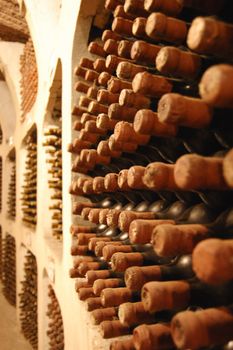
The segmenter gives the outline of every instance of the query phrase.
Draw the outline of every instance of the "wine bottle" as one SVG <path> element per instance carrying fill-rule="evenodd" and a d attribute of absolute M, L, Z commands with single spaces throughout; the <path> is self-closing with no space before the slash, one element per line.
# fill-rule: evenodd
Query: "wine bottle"
<path fill-rule="evenodd" d="M 157 265 L 151 266 L 133 266 L 128 268 L 125 272 L 125 277 L 124 277 L 127 288 L 134 290 L 140 291 L 145 283 L 152 281 L 158 281 L 177 280 L 191 278 L 194 276 L 194 272 L 192 270 L 192 260 L 190 255 L 184 255 L 182 256 L 178 256 L 172 260 L 171 264 L 156 266 Z"/>
<path fill-rule="evenodd" d="M 230 283 L 216 287 L 213 287 L 198 281 L 194 280 L 179 281 L 149 282 L 144 285 L 141 292 L 141 296 L 145 309 L 150 312 L 155 312 L 165 310 L 169 310 L 176 309 L 174 310 L 184 309 L 191 305 L 205 307 L 229 305 L 232 301 L 232 284 Z"/>
<path fill-rule="evenodd" d="M 175 345 L 181 349 L 188 349 L 186 348 L 196 349 L 218 345 L 220 345 L 232 339 L 233 320 L 232 307 L 228 307 L 210 308 L 203 310 L 179 312 L 172 320 L 171 325 L 172 335 Z"/>
<path fill-rule="evenodd" d="M 197 276 L 206 283 L 215 285 L 223 283 L 229 281 L 233 278 L 232 269 L 232 258 L 233 240 L 207 239 L 206 241 L 200 242 L 194 250 L 193 255 L 193 268 Z"/>

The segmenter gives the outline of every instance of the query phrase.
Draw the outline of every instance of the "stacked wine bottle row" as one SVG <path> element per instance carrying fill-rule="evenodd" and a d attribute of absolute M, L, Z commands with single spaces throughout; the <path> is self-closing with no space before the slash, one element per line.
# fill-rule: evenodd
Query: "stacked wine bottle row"
<path fill-rule="evenodd" d="M 30 36 L 24 47 L 23 53 L 20 57 L 20 65 L 21 79 L 20 83 L 21 91 L 20 89 L 21 97 L 21 121 L 24 121 L 26 115 L 31 109 L 36 99 L 37 92 L 38 88 L 38 75 L 36 61 L 35 53 L 33 43 Z"/>
<path fill-rule="evenodd" d="M 6 234 L 6 236 L 3 242 L 2 249 L 2 277 L 3 289 L 3 293 L 8 301 L 9 301 L 9 303 L 15 306 L 16 304 L 16 252 L 15 239 L 10 234 Z"/>
<path fill-rule="evenodd" d="M 19 296 L 20 302 L 19 300 L 20 316 L 21 330 L 25 337 L 29 341 L 33 348 L 33 349 L 37 349 L 38 345 L 37 312 L 37 267 L 36 260 L 33 254 L 27 251 L 25 258 L 24 265 L 24 277 L 21 283 L 22 287 Z"/>
<path fill-rule="evenodd" d="M 46 148 L 47 158 L 46 162 L 48 163 L 49 167 L 48 172 L 51 178 L 48 181 L 48 185 L 51 190 L 51 197 L 52 203 L 49 208 L 52 213 L 52 233 L 57 239 L 61 239 L 62 235 L 62 149 L 61 128 L 56 126 L 50 126 L 44 131 L 45 139 L 43 144 Z"/>
<path fill-rule="evenodd" d="M 37 135 L 35 131 L 29 135 L 26 141 L 25 149 L 26 149 L 25 169 L 24 178 L 24 183 L 22 187 L 23 189 L 21 193 L 21 201 L 23 216 L 22 221 L 31 227 L 35 226 L 37 222 L 37 163 Z"/>
<path fill-rule="evenodd" d="M 104 339 L 128 334 L 125 340 L 112 342 L 111 349 L 170 349 L 175 347 L 185 349 L 209 348 L 222 345 L 232 339 L 233 323 L 232 300 L 232 212 L 233 124 L 232 120 L 233 94 L 231 87 L 233 68 L 231 61 L 233 25 L 222 20 L 232 21 L 229 15 L 230 2 L 208 1 L 201 5 L 196 1 L 106 0 L 105 7 L 114 13 L 111 28 L 102 33 L 102 42 L 92 42 L 89 46 L 89 52 L 99 57 L 95 59 L 83 58 L 74 72 L 78 78 L 75 88 L 81 95 L 73 110 L 74 126 L 77 136 L 67 149 L 74 155 L 72 170 L 75 174 L 69 192 L 74 196 L 84 196 L 91 201 L 73 201 L 73 213 L 90 222 L 85 225 L 72 225 L 73 244 L 70 251 L 74 258 L 70 277 L 85 277 L 85 281 L 77 279 L 76 290 L 81 300 L 85 301 L 94 324 L 99 325 Z M 186 311 L 193 308 L 204 308 L 197 311 Z M 219 15 L 215 18 L 202 15 Z"/>
<path fill-rule="evenodd" d="M 57 299 L 53 289 L 51 285 L 49 285 L 48 288 L 48 296 L 50 300 L 50 302 L 48 305 L 47 315 L 49 319 L 47 334 L 49 339 L 49 349 L 52 350 L 63 350 L 64 348 L 64 337 L 63 322 L 60 307 Z"/>
<path fill-rule="evenodd" d="M 7 213 L 10 218 L 14 219 L 16 215 L 16 169 L 15 158 L 14 160 L 10 162 L 11 169 L 10 170 L 10 180 L 8 190 L 8 197 L 7 202 L 8 208 Z"/>

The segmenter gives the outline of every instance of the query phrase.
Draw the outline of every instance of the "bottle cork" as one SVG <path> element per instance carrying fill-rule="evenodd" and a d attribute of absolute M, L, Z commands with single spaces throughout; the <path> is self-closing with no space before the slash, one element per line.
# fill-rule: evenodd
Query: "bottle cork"
<path fill-rule="evenodd" d="M 149 109 L 140 109 L 136 114 L 134 120 L 133 126 L 135 131 L 136 132 L 140 134 L 152 135 L 162 137 L 173 137 L 177 135 L 177 129 L 176 125 L 171 124 L 170 121 L 160 121 L 159 118 L 158 114 Z"/>
<path fill-rule="evenodd" d="M 81 81 L 77 81 L 79 82 L 76 82 L 74 87 L 76 91 L 83 93 L 87 93 L 87 92 L 89 88 L 91 86 Z"/>
<path fill-rule="evenodd" d="M 124 169 L 120 171 L 118 175 L 118 185 L 121 190 L 125 191 L 130 190 L 130 188 L 128 184 L 128 169 Z"/>
<path fill-rule="evenodd" d="M 107 173 L 109 174 L 105 175 L 104 183 L 105 189 L 107 192 L 115 192 L 119 190 L 118 183 L 118 174 L 114 173 Z"/>
<path fill-rule="evenodd" d="M 231 188 L 233 187 L 233 165 L 232 167 L 233 161 L 233 150 L 230 150 L 226 155 L 224 158 L 223 163 L 223 172 L 224 178 L 228 186 Z"/>
<path fill-rule="evenodd" d="M 136 16 L 138 17 L 139 16 L 146 17 L 148 16 L 148 12 L 144 9 L 144 3 L 143 1 L 133 0 L 125 0 L 124 7 L 125 12 Z"/>
<path fill-rule="evenodd" d="M 102 140 L 104 141 L 100 141 L 98 145 L 97 150 L 98 154 L 102 155 L 103 156 L 107 156 L 107 157 L 109 156 L 115 158 L 117 158 L 121 156 L 121 152 L 113 151 L 109 148 L 109 145 L 107 140 Z"/>
<path fill-rule="evenodd" d="M 113 13 L 113 17 L 115 18 L 117 17 L 121 17 L 129 20 L 133 20 L 135 17 L 135 15 L 132 15 L 125 12 L 124 7 L 123 5 L 118 5 L 115 9 Z"/>
<path fill-rule="evenodd" d="M 184 21 L 171 17 L 169 17 L 162 13 L 157 12 L 150 14 L 147 20 L 146 27 L 145 29 L 148 36 L 156 41 L 162 40 L 173 43 L 178 44 L 184 43 L 186 39 L 188 30 L 187 25 Z"/>
<path fill-rule="evenodd" d="M 80 131 L 83 127 L 83 123 L 80 122 L 82 121 L 75 121 L 73 124 L 73 130 L 78 131 Z"/>
<path fill-rule="evenodd" d="M 88 216 L 88 220 L 94 223 L 99 224 L 99 214 L 101 210 L 101 208 L 92 208 L 89 212 Z"/>
<path fill-rule="evenodd" d="M 187 38 L 187 43 L 189 48 L 194 51 L 198 53 L 215 55 L 222 57 L 228 57 L 232 54 L 233 50 L 231 43 L 233 36 L 233 25 L 222 22 L 210 17 L 196 17 L 193 21 L 189 30 Z"/>
<path fill-rule="evenodd" d="M 96 234 L 94 233 L 81 233 L 77 234 L 77 243 L 80 245 L 88 245 L 90 237 L 91 238 L 96 237 Z"/>
<path fill-rule="evenodd" d="M 96 243 L 95 250 L 95 255 L 99 257 L 102 257 L 102 252 L 104 247 L 109 244 L 114 245 L 122 245 L 122 241 L 114 241 L 108 242 L 100 241 Z"/>
<path fill-rule="evenodd" d="M 162 224 L 164 225 L 159 225 L 153 230 L 151 242 L 152 242 L 155 252 L 160 256 L 174 256 L 178 254 L 187 254 L 191 253 L 198 242 L 208 237 L 208 230 L 206 226 L 197 224 L 179 225 Z"/>
<path fill-rule="evenodd" d="M 174 171 L 175 167 L 174 164 L 168 164 L 157 162 L 153 163 L 151 163 L 146 167 L 143 179 L 144 184 L 150 189 L 157 190 L 168 189 L 172 190 L 177 189 L 177 187 L 174 176 Z"/>
<path fill-rule="evenodd" d="M 93 180 L 89 180 L 85 182 L 83 186 L 83 190 L 84 194 L 94 194 L 93 185 Z M 90 170 L 92 167 L 94 166 L 90 166 Z"/>
<path fill-rule="evenodd" d="M 75 284 L 75 289 L 77 293 L 81 288 L 86 288 L 91 287 L 93 286 L 87 283 L 89 282 L 85 281 L 77 280 Z"/>
<path fill-rule="evenodd" d="M 165 123 L 169 123 L 180 126 L 178 125 L 194 128 L 204 128 L 210 124 L 212 119 L 213 112 L 211 108 L 201 99 L 189 97 L 174 93 L 169 93 L 164 95 L 160 100 L 158 106 L 158 117 L 160 122 Z"/>
<path fill-rule="evenodd" d="M 90 211 L 92 208 L 90 207 L 84 207 L 81 212 L 81 215 L 83 219 L 87 219 Z"/>
<path fill-rule="evenodd" d="M 135 328 L 133 332 L 133 339 L 136 349 L 138 350 L 149 349 L 147 350 L 160 349 L 170 349 L 174 348 L 174 345 L 171 334 L 171 329 L 169 324 L 168 324 L 156 323 L 158 324 L 148 325 L 141 325 Z"/>
<path fill-rule="evenodd" d="M 150 243 L 152 235 L 153 230 L 159 225 L 168 224 L 175 224 L 175 221 L 166 219 L 164 220 L 148 220 L 136 219 L 138 220 L 134 220 L 130 223 L 129 230 L 129 238 L 131 243 L 138 244 L 145 244 Z"/>
<path fill-rule="evenodd" d="M 161 48 L 155 60 L 156 68 L 158 71 L 165 75 L 170 75 L 174 77 L 192 80 L 196 79 L 200 71 L 201 67 L 201 58 L 199 55 L 173 47 L 166 46 L 166 47 Z"/>
<path fill-rule="evenodd" d="M 106 307 L 114 306 L 118 306 L 123 303 L 131 300 L 132 296 L 132 292 L 130 289 L 123 287 L 119 288 L 106 288 L 101 291 L 101 301 L 103 306 Z"/>
<path fill-rule="evenodd" d="M 105 64 L 106 60 L 102 58 L 97 58 L 94 62 L 93 66 L 94 70 L 98 73 L 102 73 L 104 71 L 108 72 L 110 75 L 112 72 L 112 70 L 108 69 Z M 104 48 L 105 50 L 105 46 L 104 44 Z M 107 43 L 109 42 L 108 40 Z M 99 79 L 99 76 L 98 77 Z"/>
<path fill-rule="evenodd" d="M 83 113 L 83 115 L 81 117 L 80 121 L 83 125 L 84 124 L 88 121 L 91 120 L 96 121 L 96 116 L 89 113 Z"/>
<path fill-rule="evenodd" d="M 151 102 L 151 100 L 145 96 L 137 93 L 134 93 L 132 89 L 123 89 L 119 95 L 118 99 L 121 106 L 131 107 L 140 109 L 143 108 L 147 108 L 150 106 Z"/>
<path fill-rule="evenodd" d="M 73 144 L 69 144 L 68 147 L 68 151 L 74 153 L 78 153 L 76 154 L 80 153 L 83 148 L 90 148 L 92 144 L 90 142 L 77 139 L 74 139 Z"/>
<path fill-rule="evenodd" d="M 127 81 L 124 81 L 115 77 L 113 77 L 108 81 L 107 86 L 108 91 L 109 91 L 113 93 L 120 93 L 122 89 L 132 89 L 132 83 Z"/>
<path fill-rule="evenodd" d="M 127 80 L 132 81 L 137 73 L 144 72 L 147 70 L 146 67 L 145 67 L 138 65 L 133 64 L 130 62 L 126 62 L 126 61 L 124 62 L 120 62 L 117 67 L 116 70 L 116 74 L 119 79 Z"/>
<path fill-rule="evenodd" d="M 98 81 L 99 73 L 93 70 L 88 69 L 86 72 L 85 77 L 84 79 L 89 82 L 96 82 Z"/>
<path fill-rule="evenodd" d="M 105 0 L 105 7 L 107 10 L 114 11 L 115 9 L 118 5 L 122 5 L 123 1 L 121 0 Z"/>
<path fill-rule="evenodd" d="M 122 325 L 119 320 L 114 320 L 112 321 L 105 321 L 101 322 L 100 327 L 100 331 L 103 338 L 106 339 L 114 337 L 117 337 L 128 334 L 130 333 L 130 329 L 126 326 Z"/>
<path fill-rule="evenodd" d="M 132 37 L 132 31 L 133 21 L 120 17 L 115 17 L 112 23 L 112 31 L 117 34 L 125 36 Z"/>
<path fill-rule="evenodd" d="M 120 120 L 133 121 L 135 115 L 137 110 L 135 109 L 137 108 L 133 108 L 122 106 L 118 103 L 114 103 L 110 105 L 108 109 L 108 115 L 110 119 L 116 120 Z"/>
<path fill-rule="evenodd" d="M 96 230 L 95 226 L 89 226 L 91 225 L 86 226 L 78 225 L 71 225 L 70 228 L 70 233 L 73 235 L 75 235 L 79 233 L 88 233 L 95 232 Z M 77 212 L 80 214 L 81 214 L 81 211 L 83 207 L 82 208 L 81 206 L 80 211 Z M 82 203 L 76 203 L 78 205 Z M 84 204 L 86 204 L 85 202 Z"/>
<path fill-rule="evenodd" d="M 105 241 L 107 242 L 111 241 L 111 238 L 109 237 L 95 237 L 97 238 L 92 238 L 89 240 L 88 247 L 90 251 L 94 251 L 95 249 L 95 245 L 96 247 L 97 242 L 101 241 Z"/>
<path fill-rule="evenodd" d="M 102 46 L 96 42 L 91 42 L 88 47 L 88 51 L 91 53 L 105 58 L 107 55 L 108 54 L 104 51 L 103 46 Z"/>
<path fill-rule="evenodd" d="M 97 97 L 97 101 L 102 104 L 109 105 L 113 103 L 117 103 L 119 99 L 119 94 L 115 94 L 110 92 L 109 91 L 104 89 L 100 89 L 98 92 Z"/>
<path fill-rule="evenodd" d="M 81 67 L 82 66 L 77 66 L 76 68 L 75 66 L 74 74 L 79 77 L 84 78 L 85 78 L 86 72 L 87 72 L 87 68 Z"/>
<path fill-rule="evenodd" d="M 78 116 L 82 116 L 82 114 L 87 112 L 87 110 L 79 107 L 78 106 L 74 106 L 72 111 L 72 115 L 80 117 Z"/>
<path fill-rule="evenodd" d="M 94 178 L 93 181 L 93 189 L 95 193 L 101 193 L 105 191 L 104 181 L 104 177 L 103 177 L 98 176 Z"/>
<path fill-rule="evenodd" d="M 93 286 L 93 290 L 95 294 L 95 295 L 100 296 L 101 292 L 106 288 L 117 288 L 122 286 L 122 284 L 124 284 L 122 280 L 118 278 L 110 278 L 106 279 L 99 279 L 95 280 Z"/>
<path fill-rule="evenodd" d="M 104 42 L 108 40 L 108 39 L 112 39 L 118 41 L 119 41 L 123 38 L 119 35 L 118 35 L 112 31 L 110 30 L 104 30 L 102 34 L 102 41 Z"/>
<path fill-rule="evenodd" d="M 185 1 L 176 0 L 172 1 L 168 0 L 144 0 L 144 5 L 145 9 L 149 12 L 161 12 L 165 14 L 170 16 L 175 17 L 182 11 L 183 7 L 183 2 Z"/>
<path fill-rule="evenodd" d="M 84 57 L 83 56 L 80 60 L 79 65 L 80 66 L 84 68 L 93 69 L 93 65 L 94 61 L 88 58 Z"/>
<path fill-rule="evenodd" d="M 81 255 L 86 255 L 88 251 L 88 246 L 86 245 L 72 245 L 71 250 L 71 254 L 72 256 Z"/>
<path fill-rule="evenodd" d="M 140 301 L 141 302 L 137 302 L 133 303 L 129 302 L 124 303 L 119 306 L 118 315 L 119 319 L 121 323 L 129 326 L 133 326 L 144 323 L 151 323 L 154 321 L 154 317 L 147 312 L 144 307 L 142 302 Z"/>
<path fill-rule="evenodd" d="M 142 179 L 143 179 L 145 168 L 146 167 L 140 166 L 134 166 L 130 167 L 127 174 L 127 178 L 128 186 L 133 189 L 143 189 L 147 188 L 144 184 Z"/>
<path fill-rule="evenodd" d="M 99 297 L 91 297 L 87 299 L 86 300 L 86 308 L 88 312 L 89 310 L 89 312 L 100 308 L 102 307 L 101 302 L 101 298 Z"/>
<path fill-rule="evenodd" d="M 231 88 L 231 83 L 233 76 L 233 69 L 231 65 L 222 64 L 216 65 L 211 67 L 206 70 L 202 77 L 201 81 L 199 85 L 199 92 L 203 100 L 210 105 L 215 107 L 226 108 L 233 108 L 233 94 Z"/>
<path fill-rule="evenodd" d="M 92 144 L 95 144 L 98 140 L 100 137 L 100 135 L 98 134 L 91 134 L 83 129 L 82 129 L 79 134 L 79 138 L 77 138 L 81 141 L 86 141 Z"/>
<path fill-rule="evenodd" d="M 212 346 L 213 344 L 216 346 L 227 342 L 232 339 L 233 317 L 232 310 L 225 307 L 218 308 L 209 308 L 204 310 L 192 311 L 185 311 L 177 313 L 173 318 L 171 324 L 172 337 L 176 346 L 181 349 L 198 349 Z"/>
<path fill-rule="evenodd" d="M 125 142 L 117 141 L 114 136 L 115 135 L 111 135 L 108 142 L 110 150 L 112 151 L 127 152 L 133 152 L 137 149 L 138 145 L 136 143 L 130 142 Z"/>
<path fill-rule="evenodd" d="M 92 99 L 95 100 L 97 99 L 97 94 L 99 90 L 99 88 L 93 85 L 91 86 L 90 86 L 87 92 L 87 96 Z M 98 79 L 99 81 L 99 76 Z"/>
<path fill-rule="evenodd" d="M 78 270 L 81 276 L 85 276 L 87 272 L 87 271 L 92 270 L 99 270 L 101 265 L 101 263 L 93 261 L 94 262 L 90 262 L 84 261 L 82 262 L 81 262 L 78 268 Z"/>
<path fill-rule="evenodd" d="M 88 108 L 88 107 L 91 101 L 92 103 L 93 99 L 91 99 L 86 96 L 80 96 L 79 101 L 78 103 L 79 107 L 84 108 Z"/>
<path fill-rule="evenodd" d="M 145 212 L 127 211 L 123 211 L 120 215 L 118 221 L 118 226 L 122 231 L 127 232 L 129 231 L 129 227 L 131 222 L 136 219 L 153 219 L 155 218 L 155 214 L 152 212 Z"/>
<path fill-rule="evenodd" d="M 118 121 L 119 120 L 111 120 L 108 116 L 108 115 L 102 113 L 97 116 L 96 123 L 97 127 L 107 130 L 113 130 L 115 126 Z"/>
<path fill-rule="evenodd" d="M 95 309 L 97 310 L 92 311 L 90 316 L 91 316 L 92 323 L 95 325 L 99 325 L 102 321 L 111 320 L 113 320 L 117 318 L 117 308 L 113 307 L 108 307 L 110 308 Z"/>
<path fill-rule="evenodd" d="M 233 278 L 233 271 L 232 264 L 233 240 L 226 240 L 226 241 L 218 239 L 208 239 L 198 244 L 193 253 L 193 268 L 198 277 L 206 283 L 215 285 L 223 283 L 229 281 Z"/>
<path fill-rule="evenodd" d="M 105 71 L 101 73 L 100 74 L 98 78 L 98 83 L 103 86 L 106 87 L 107 87 L 108 82 L 112 77 L 113 76 L 109 73 Z"/>
<path fill-rule="evenodd" d="M 142 254 L 138 253 L 126 253 L 118 252 L 114 254 L 113 255 L 111 259 L 112 268 L 114 271 L 123 272 L 129 267 L 132 266 L 142 266 L 143 264 L 143 259 Z"/>
<path fill-rule="evenodd" d="M 131 49 L 133 45 L 133 42 L 126 40 L 122 40 L 119 42 L 118 49 L 118 53 L 117 51 L 118 56 L 122 57 L 123 58 L 130 59 L 131 57 Z"/>
<path fill-rule="evenodd" d="M 87 159 L 88 163 L 92 164 L 96 164 L 95 165 L 99 163 L 100 164 L 109 164 L 110 162 L 110 157 L 100 156 L 97 152 L 97 151 L 93 149 L 94 150 L 87 150 L 88 154 L 88 155 Z"/>
<path fill-rule="evenodd" d="M 138 62 L 141 62 L 154 66 L 156 58 L 161 49 L 161 47 L 157 45 L 150 44 L 146 42 L 141 40 L 138 40 L 134 42 L 131 48 L 130 56 L 132 60 L 134 60 Z"/>
<path fill-rule="evenodd" d="M 108 244 L 110 245 L 107 245 L 103 248 L 102 253 L 104 260 L 109 261 L 114 253 L 119 252 L 124 252 L 126 253 L 131 252 L 133 251 L 131 245 L 114 245 Z"/>
<path fill-rule="evenodd" d="M 114 137 L 116 141 L 125 142 L 130 142 L 143 145 L 147 144 L 149 142 L 150 136 L 139 134 L 134 131 L 132 124 L 129 123 L 125 121 L 120 121 L 122 122 L 117 123 L 114 130 Z"/>
<path fill-rule="evenodd" d="M 81 276 L 78 270 L 74 268 L 70 268 L 69 271 L 69 277 L 72 278 L 76 278 L 81 277 Z"/>
<path fill-rule="evenodd" d="M 145 29 L 147 21 L 147 18 L 141 17 L 137 17 L 133 22 L 132 31 L 133 35 L 139 38 L 141 38 L 146 40 L 148 38 Z"/>
<path fill-rule="evenodd" d="M 99 115 L 97 114 L 103 113 L 107 114 L 108 112 L 108 107 L 99 103 L 95 101 L 94 101 L 90 102 L 90 103 L 88 107 L 88 112 L 93 114 L 95 115 Z"/>
<path fill-rule="evenodd" d="M 86 275 L 87 281 L 88 283 L 93 285 L 94 281 L 98 279 L 105 279 L 110 278 L 110 271 L 108 270 L 96 270 L 98 271 L 89 270 Z M 102 307 L 102 304 L 101 305 Z"/>
<path fill-rule="evenodd" d="M 109 39 L 107 40 L 106 40 L 103 47 L 106 53 L 108 54 L 117 55 L 118 53 L 118 44 L 119 46 L 118 42 L 113 39 Z"/>
<path fill-rule="evenodd" d="M 89 120 L 87 121 L 86 121 L 85 125 L 84 130 L 90 133 L 95 133 L 101 135 L 105 135 L 106 131 L 105 129 L 98 128 L 96 124 L 96 120 Z"/>
<path fill-rule="evenodd" d="M 94 295 L 93 288 L 91 287 L 82 287 L 84 288 L 79 288 L 78 293 L 79 299 L 83 301 L 90 297 L 93 297 Z"/>
<path fill-rule="evenodd" d="M 118 222 L 119 216 L 122 211 L 123 210 L 115 209 L 110 209 L 108 213 L 107 214 L 107 225 L 111 227 L 118 227 Z"/>
<path fill-rule="evenodd" d="M 106 67 L 112 70 L 112 71 L 116 71 L 117 68 L 120 63 L 127 61 L 126 59 L 119 57 L 115 55 L 108 55 L 106 59 Z"/>
<path fill-rule="evenodd" d="M 113 341 L 110 345 L 110 350 L 135 350 L 133 339 L 131 336 L 130 338 L 126 339 L 120 341 L 120 340 Z"/>
<path fill-rule="evenodd" d="M 177 161 L 175 165 L 174 174 L 175 182 L 179 188 L 186 189 L 217 189 L 222 190 L 228 187 L 227 186 L 223 177 L 223 159 L 215 157 L 203 157 L 195 154 L 191 154 L 180 157 Z"/>
<path fill-rule="evenodd" d="M 99 214 L 99 223 L 102 224 L 106 225 L 107 223 L 107 213 L 108 213 L 110 209 L 106 208 L 105 209 L 101 209 L 100 213 Z"/>
<path fill-rule="evenodd" d="M 161 76 L 155 75 L 153 75 L 147 72 L 142 72 L 137 74 L 136 75 L 132 82 L 132 88 L 135 93 L 138 93 L 153 97 L 153 98 L 160 97 L 164 94 L 167 93 L 171 92 L 172 88 L 172 84 L 165 78 Z"/>
<path fill-rule="evenodd" d="M 159 266 L 133 266 L 128 268 L 125 272 L 125 276 L 124 276 L 126 287 L 132 290 L 139 291 L 140 291 L 145 283 L 152 281 L 160 281 L 161 279 L 161 270 Z"/>
<path fill-rule="evenodd" d="M 160 282 L 152 281 L 154 282 L 149 282 L 144 285 L 142 289 L 141 296 L 143 304 L 146 310 L 150 312 L 155 312 L 163 310 L 168 310 L 185 308 L 189 305 L 190 293 L 190 286 L 188 282 L 184 281 L 167 281 L 163 282 L 159 281 Z"/>

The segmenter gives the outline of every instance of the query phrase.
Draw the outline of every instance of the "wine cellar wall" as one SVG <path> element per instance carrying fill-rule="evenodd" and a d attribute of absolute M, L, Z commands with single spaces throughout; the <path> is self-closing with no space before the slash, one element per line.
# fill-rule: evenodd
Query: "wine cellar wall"
<path fill-rule="evenodd" d="M 24 40 L 13 24 L 4 24 L 5 35 L 0 42 L 0 273 L 3 295 L 16 309 L 18 326 L 33 350 L 131 350 L 208 349 L 231 350 L 233 346 L 233 211 L 233 121 L 233 3 L 229 0 L 102 0 L 38 1 L 37 5 L 31 0 L 12 1 L 4 11 L 17 10 L 20 28 L 27 29 Z M 13 37 L 15 42 L 7 42 L 6 37 Z"/>

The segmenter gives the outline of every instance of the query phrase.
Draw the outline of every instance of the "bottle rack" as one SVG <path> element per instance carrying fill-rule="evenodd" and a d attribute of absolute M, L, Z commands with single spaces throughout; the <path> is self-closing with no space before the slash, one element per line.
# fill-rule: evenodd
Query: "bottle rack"
<path fill-rule="evenodd" d="M 49 340 L 49 349 L 51 350 L 55 348 L 59 350 L 65 349 L 64 348 L 64 333 L 62 317 L 60 307 L 53 289 L 51 285 L 49 285 L 48 288 L 48 292 L 49 302 L 47 310 L 47 315 L 49 319 L 47 333 Z"/>
<path fill-rule="evenodd" d="M 25 151 L 26 149 L 25 165 L 24 182 L 21 201 L 22 205 L 23 218 L 22 219 L 24 223 L 31 227 L 35 227 L 37 220 L 37 196 L 36 198 L 37 190 L 37 132 L 35 128 L 28 136 L 25 141 Z"/>
<path fill-rule="evenodd" d="M 2 275 L 3 289 L 3 293 L 10 304 L 16 306 L 16 252 L 15 239 L 10 234 L 6 234 L 2 246 L 3 255 L 2 253 Z"/>
<path fill-rule="evenodd" d="M 32 253 L 27 251 L 25 256 L 24 265 L 24 277 L 21 283 L 21 291 L 19 295 L 20 319 L 22 332 L 27 340 L 28 340 L 34 349 L 38 349 L 38 335 L 37 312 L 37 267 L 36 260 Z"/>
<path fill-rule="evenodd" d="M 155 191 L 138 188 L 117 187 L 116 176 L 107 174 L 111 173 L 118 174 L 121 169 L 123 176 L 133 165 L 146 166 L 151 160 L 150 155 L 155 138 L 147 145 L 144 141 L 136 148 L 132 146 L 133 142 L 125 142 L 114 146 L 115 126 L 118 121 L 116 114 L 121 110 L 112 110 L 110 119 L 108 104 L 118 103 L 120 91 L 114 91 L 98 93 L 100 89 L 107 90 L 107 81 L 110 75 L 116 76 L 116 67 L 104 74 L 103 62 L 108 54 L 119 56 L 115 46 L 106 46 L 107 37 L 103 40 L 102 33 L 106 30 L 111 30 L 113 19 L 111 11 L 103 9 L 104 1 L 94 0 L 92 2 L 71 0 L 71 2 L 41 2 L 35 7 L 32 1 L 22 2 L 21 10 L 25 15 L 33 41 L 34 50 L 29 40 L 27 47 L 10 45 L 12 56 L 5 48 L 6 43 L 0 43 L 0 55 L 4 68 L 4 83 L 12 96 L 10 112 L 5 114 L 12 123 L 10 128 L 1 119 L 1 125 L 4 137 L 0 146 L 0 155 L 3 169 L 2 206 L 0 215 L 3 238 L 9 231 L 16 240 L 17 274 L 16 279 L 17 301 L 16 305 L 19 324 L 23 322 L 24 331 L 30 336 L 34 348 L 46 350 L 55 346 L 55 342 L 62 348 L 61 329 L 58 340 L 54 330 L 48 325 L 54 322 L 46 316 L 50 299 L 49 293 L 54 292 L 60 311 L 55 320 L 56 327 L 61 314 L 64 336 L 64 349 L 107 350 L 114 339 L 106 339 L 104 326 L 100 325 L 101 315 L 97 309 L 103 306 L 84 276 L 85 268 L 94 268 L 93 264 L 79 265 L 83 258 L 89 260 L 93 257 L 88 249 L 88 241 L 79 245 L 78 235 L 89 230 L 94 231 L 98 224 L 94 211 L 89 217 L 78 210 L 78 203 L 96 203 L 108 196 L 116 203 L 124 199 L 124 203 L 114 209 L 121 210 L 123 205 L 130 200 L 129 208 L 133 209 L 141 195 L 143 201 L 159 200 L 171 202 L 174 198 L 170 191 L 161 191 L 155 198 Z M 37 305 L 38 317 L 37 331 L 28 327 L 27 316 L 21 308 L 24 304 L 22 292 L 25 280 L 22 263 L 28 256 L 37 267 L 37 299 L 31 309 Z M 10 179 L 9 153 L 15 147 L 16 181 L 16 215 L 14 220 L 8 217 L 6 205 L 8 190 L 5 179 Z M 164 146 L 162 150 L 154 150 L 153 157 L 159 153 L 164 164 L 175 164 L 180 145 L 175 142 L 175 136 L 158 144 L 158 148 Z M 31 137 L 36 148 L 36 158 L 29 162 L 37 163 L 37 173 L 32 175 L 37 185 L 24 191 L 25 172 L 30 172 L 26 168 L 28 142 Z M 50 137 L 46 132 L 52 128 L 59 129 L 58 144 L 50 146 L 46 145 Z M 194 200 L 190 193 L 181 191 L 175 195 L 175 200 Z M 102 189 L 97 194 L 92 192 L 92 178 L 101 177 L 97 183 Z M 197 193 L 198 199 L 195 203 L 209 203 L 207 193 Z M 194 145 L 186 142 L 182 147 L 186 153 L 192 151 Z M 134 36 L 118 38 L 116 35 L 113 40 L 125 39 L 131 43 L 136 40 Z M 29 223 L 24 221 L 26 214 L 23 208 L 29 209 L 31 214 Z M 129 341 L 128 345 L 130 349 L 131 334 L 115 338 Z M 133 61 L 136 65 L 150 66 L 150 73 L 155 65 Z M 103 178 L 107 178 L 108 191 L 103 193 Z M 109 318 L 119 321 L 116 308 Z M 86 254 L 82 249 L 82 259 L 77 248 L 80 245 L 85 246 Z M 192 21 L 192 10 L 187 9 L 188 22 Z M 131 118 L 132 104 L 127 109 L 127 118 Z M 126 122 L 127 133 L 131 135 L 133 129 Z M 26 71 L 29 66 L 26 62 L 32 62 L 33 72 Z M 123 5 L 124 1 L 109 1 L 110 7 L 112 3 Z M 134 14 L 127 17 L 130 21 L 139 16 Z M 153 40 L 137 37 L 153 45 Z M 130 89 L 129 80 L 126 79 L 124 87 Z M 74 231 L 77 226 L 82 227 L 83 232 Z M 111 139 L 112 150 L 105 144 Z M 212 155 L 210 143 L 206 142 L 210 150 L 208 155 Z M 130 58 L 126 43 L 125 54 Z M 107 258 L 100 261 L 105 264 L 109 262 Z M 133 119 L 124 121 L 133 125 Z M 56 171 L 51 169 L 51 164 L 55 164 Z M 120 274 L 117 278 L 123 280 L 124 276 Z M 67 153 L 67 144 L 72 154 Z M 143 103 L 149 103 L 148 99 L 143 99 Z M 84 168 L 89 161 L 90 168 Z M 30 318 L 30 325 L 35 323 Z M 90 149 L 92 153 L 86 158 Z M 99 83 L 99 79 L 100 75 L 103 80 Z M 110 63 L 116 65 L 116 60 Z M 142 109 L 137 105 L 136 110 Z M 26 200 L 26 207 L 22 206 Z M 145 211 L 145 206 L 140 208 Z M 127 185 L 127 181 L 121 184 Z"/>
<path fill-rule="evenodd" d="M 8 157 L 10 170 L 9 171 L 10 175 L 10 179 L 8 187 L 8 201 L 7 199 L 8 208 L 7 213 L 9 218 L 14 219 L 15 219 L 16 213 L 16 174 L 15 153 L 15 149 L 13 149 L 10 153 Z"/>

